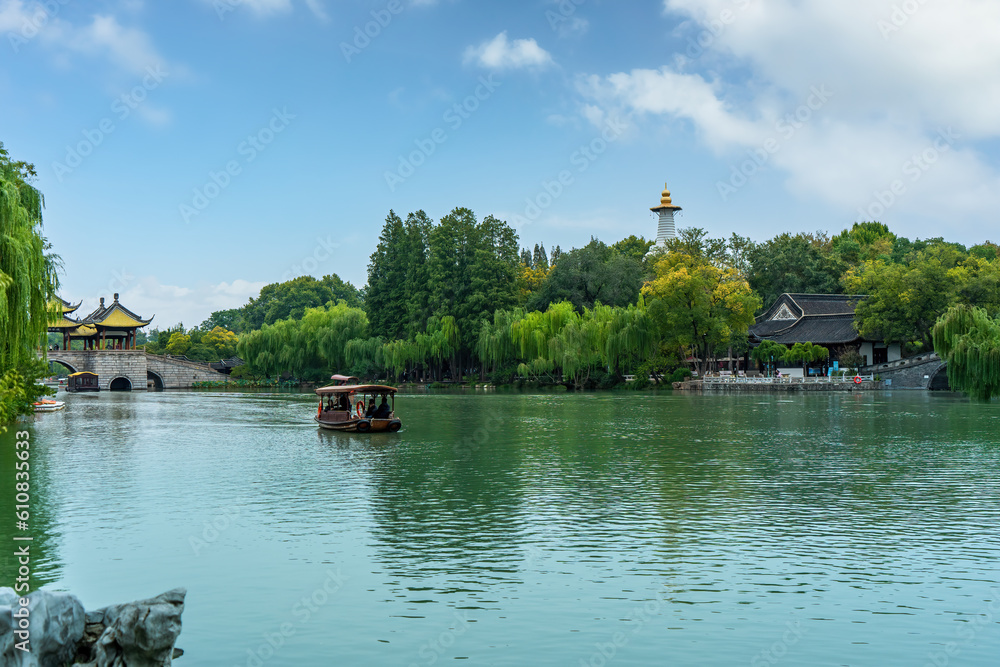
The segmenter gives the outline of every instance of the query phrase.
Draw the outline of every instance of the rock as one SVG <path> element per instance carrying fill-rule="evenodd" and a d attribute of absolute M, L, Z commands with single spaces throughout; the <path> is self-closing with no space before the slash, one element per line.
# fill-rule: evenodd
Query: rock
<path fill-rule="evenodd" d="M 186 590 L 176 589 L 151 599 L 113 606 L 86 613 L 76 596 L 46 591 L 37 591 L 28 595 L 29 631 L 30 652 L 20 651 L 16 645 L 24 639 L 17 635 L 19 620 L 15 615 L 20 608 L 18 595 L 11 588 L 0 588 L 0 667 L 64 667 L 72 661 L 81 667 L 170 667 L 173 658 L 184 653 L 173 646 L 181 631 L 181 618 Z"/>
<path fill-rule="evenodd" d="M 175 654 L 175 643 L 181 631 L 181 615 L 183 611 L 186 590 L 181 588 L 170 591 L 154 598 L 108 607 L 86 615 L 86 635 L 81 642 L 74 667 L 169 667 Z"/>
<path fill-rule="evenodd" d="M 17 596 L 12 589 L 0 589 L 0 664 L 4 667 L 63 667 L 74 657 L 77 645 L 84 633 L 85 610 L 79 600 L 70 594 L 45 591 L 36 591 L 28 595 L 29 640 L 30 652 L 22 651 L 16 648 L 16 644 L 23 640 L 14 633 L 20 629 L 14 614 L 21 609 Z"/>

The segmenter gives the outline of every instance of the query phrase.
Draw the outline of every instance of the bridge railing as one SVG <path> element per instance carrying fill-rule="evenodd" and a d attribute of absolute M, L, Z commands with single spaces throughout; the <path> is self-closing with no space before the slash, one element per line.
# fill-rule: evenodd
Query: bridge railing
<path fill-rule="evenodd" d="M 865 372 L 872 372 L 894 370 L 930 363 L 943 361 L 935 351 L 923 354 L 880 364 L 871 364 L 860 369 Z"/>

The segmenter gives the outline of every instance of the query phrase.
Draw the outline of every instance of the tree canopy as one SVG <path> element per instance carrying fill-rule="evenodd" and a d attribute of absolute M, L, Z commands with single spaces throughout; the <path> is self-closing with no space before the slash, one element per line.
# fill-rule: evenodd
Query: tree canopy
<path fill-rule="evenodd" d="M 56 307 L 51 307 L 58 287 L 58 257 L 51 253 L 49 244 L 42 234 L 43 196 L 30 182 L 36 176 L 33 165 L 20 161 L 13 161 L 0 142 L 0 375 L 4 379 L 0 388 L 0 418 L 6 421 L 19 414 L 27 414 L 31 409 L 31 401 L 41 393 L 33 381 L 44 372 L 44 365 L 36 362 L 35 349 L 44 345 L 50 316 L 55 317 Z"/>
<path fill-rule="evenodd" d="M 565 301 L 571 303 L 578 313 L 599 304 L 621 307 L 625 307 L 636 302 L 645 277 L 646 271 L 638 251 L 643 247 L 648 247 L 644 241 L 632 237 L 634 241 L 625 240 L 620 248 L 610 247 L 594 238 L 585 247 L 561 254 L 539 289 L 530 296 L 526 305 L 531 310 L 546 310 L 551 304 Z"/>
<path fill-rule="evenodd" d="M 984 309 L 963 304 L 951 307 L 935 324 L 933 331 L 934 350 L 947 362 L 947 372 L 950 385 L 953 389 L 964 392 L 979 401 L 988 401 L 1000 394 L 1000 319 L 990 317 Z"/>

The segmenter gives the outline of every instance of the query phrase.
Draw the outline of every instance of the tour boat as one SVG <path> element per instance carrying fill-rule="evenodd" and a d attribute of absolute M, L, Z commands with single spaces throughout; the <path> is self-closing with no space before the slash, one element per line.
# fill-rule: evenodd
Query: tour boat
<path fill-rule="evenodd" d="M 401 427 L 401 421 L 394 415 L 394 400 L 397 389 L 393 387 L 380 385 L 364 385 L 343 383 L 317 389 L 316 393 L 319 397 L 318 411 L 314 419 L 321 428 L 338 431 L 363 433 L 372 432 L 397 432 Z M 341 376 L 334 376 L 335 381 L 357 380 Z M 375 404 L 380 397 L 381 404 Z"/>
<path fill-rule="evenodd" d="M 34 412 L 53 412 L 61 410 L 65 408 L 65 402 L 46 399 L 34 403 Z"/>

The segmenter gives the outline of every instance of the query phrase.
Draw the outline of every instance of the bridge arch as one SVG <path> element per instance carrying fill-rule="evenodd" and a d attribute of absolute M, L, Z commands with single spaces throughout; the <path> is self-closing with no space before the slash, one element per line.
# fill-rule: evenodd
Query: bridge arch
<path fill-rule="evenodd" d="M 147 388 L 155 390 L 163 390 L 165 387 L 163 379 L 158 373 L 147 369 Z"/>
<path fill-rule="evenodd" d="M 109 387 L 109 391 L 132 391 L 132 383 L 130 379 L 122 375 L 111 380 Z"/>
<path fill-rule="evenodd" d="M 62 366 L 67 369 L 70 373 L 74 373 L 78 372 L 78 369 L 66 362 L 60 359 L 51 359 L 50 357 L 49 361 L 50 365 L 54 364 L 58 364 Z"/>
<path fill-rule="evenodd" d="M 928 390 L 945 391 L 950 391 L 951 389 L 947 374 L 947 364 L 943 364 L 931 378 L 928 383 Z"/>

